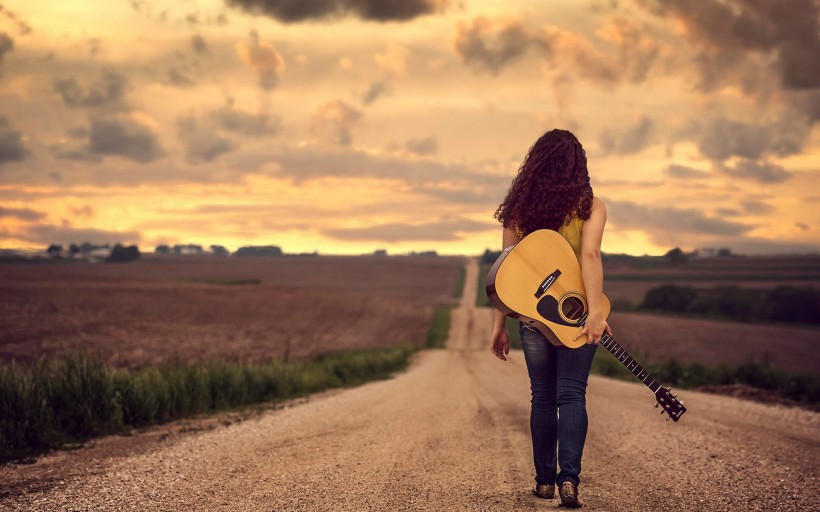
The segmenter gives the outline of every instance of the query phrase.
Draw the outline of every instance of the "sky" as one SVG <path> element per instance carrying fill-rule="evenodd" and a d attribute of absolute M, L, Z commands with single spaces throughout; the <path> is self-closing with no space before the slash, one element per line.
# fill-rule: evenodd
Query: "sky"
<path fill-rule="evenodd" d="M 307 3 L 284 0 L 0 0 L 0 248 L 43 248 L 51 243 L 135 243 L 145 252 L 161 244 L 277 245 L 289 253 L 358 254 L 385 248 L 391 254 L 430 250 L 445 254 L 474 254 L 501 247 L 501 228 L 493 216 L 530 147 L 545 130 L 571 129 L 585 147 L 594 194 L 607 204 L 608 220 L 602 248 L 605 253 L 662 254 L 670 249 L 728 248 L 739 254 L 804 254 L 820 250 L 820 3 L 810 0 L 617 0 L 475 0 L 313 0 Z"/>

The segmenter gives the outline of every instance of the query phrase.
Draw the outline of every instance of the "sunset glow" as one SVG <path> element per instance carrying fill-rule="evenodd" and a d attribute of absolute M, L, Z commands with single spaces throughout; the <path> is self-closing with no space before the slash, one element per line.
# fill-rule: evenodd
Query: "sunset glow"
<path fill-rule="evenodd" d="M 500 228 L 492 216 L 529 147 L 544 131 L 557 127 L 572 130 L 586 148 L 594 192 L 606 201 L 610 218 L 602 249 L 608 253 L 661 254 L 671 248 L 725 247 L 742 254 L 806 253 L 820 250 L 820 66 L 817 4 L 809 1 L 747 3 L 734 0 L 675 3 L 656 0 L 521 2 L 422 0 L 391 2 L 328 0 L 303 4 L 273 0 L 161 0 L 81 1 L 2 0 L 0 18 L 0 248 L 43 248 L 52 243 L 136 243 L 146 252 L 161 244 L 280 245 L 284 251 L 352 255 L 386 248 L 390 254 L 428 250 L 446 254 L 475 254 L 500 245 Z"/>

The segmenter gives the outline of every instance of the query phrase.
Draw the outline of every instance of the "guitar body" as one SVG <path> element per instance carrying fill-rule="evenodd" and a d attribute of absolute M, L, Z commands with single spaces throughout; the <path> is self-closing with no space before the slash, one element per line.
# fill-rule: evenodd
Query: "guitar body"
<path fill-rule="evenodd" d="M 509 316 L 531 325 L 543 333 L 552 344 L 577 349 L 588 341 L 586 334 L 572 340 L 581 330 L 588 314 L 587 300 L 580 267 L 572 247 L 557 231 L 542 229 L 529 234 L 517 244 L 504 250 L 488 273 L 486 284 L 487 294 L 494 306 Z M 602 307 L 605 319 L 609 316 L 611 308 L 609 299 L 604 295 Z"/>

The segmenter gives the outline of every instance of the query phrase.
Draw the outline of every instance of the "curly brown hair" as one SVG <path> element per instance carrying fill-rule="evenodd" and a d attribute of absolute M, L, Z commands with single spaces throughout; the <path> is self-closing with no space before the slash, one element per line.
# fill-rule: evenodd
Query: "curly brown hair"
<path fill-rule="evenodd" d="M 574 216 L 584 220 L 589 219 L 592 205 L 593 193 L 589 178 L 585 151 L 575 136 L 567 130 L 554 129 L 543 134 L 529 150 L 504 200 L 493 215 L 504 227 L 514 229 L 521 237 L 539 229 L 557 230 Z"/>

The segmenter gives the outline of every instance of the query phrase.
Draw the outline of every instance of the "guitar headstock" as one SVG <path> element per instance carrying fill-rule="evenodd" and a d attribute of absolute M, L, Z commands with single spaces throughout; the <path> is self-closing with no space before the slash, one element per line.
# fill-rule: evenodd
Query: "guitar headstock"
<path fill-rule="evenodd" d="M 676 422 L 677 422 L 686 411 L 683 401 L 678 400 L 676 396 L 671 393 L 671 388 L 660 387 L 655 393 L 655 395 L 657 402 L 656 407 L 660 406 L 662 409 L 660 414 L 667 413 L 669 418 Z"/>

